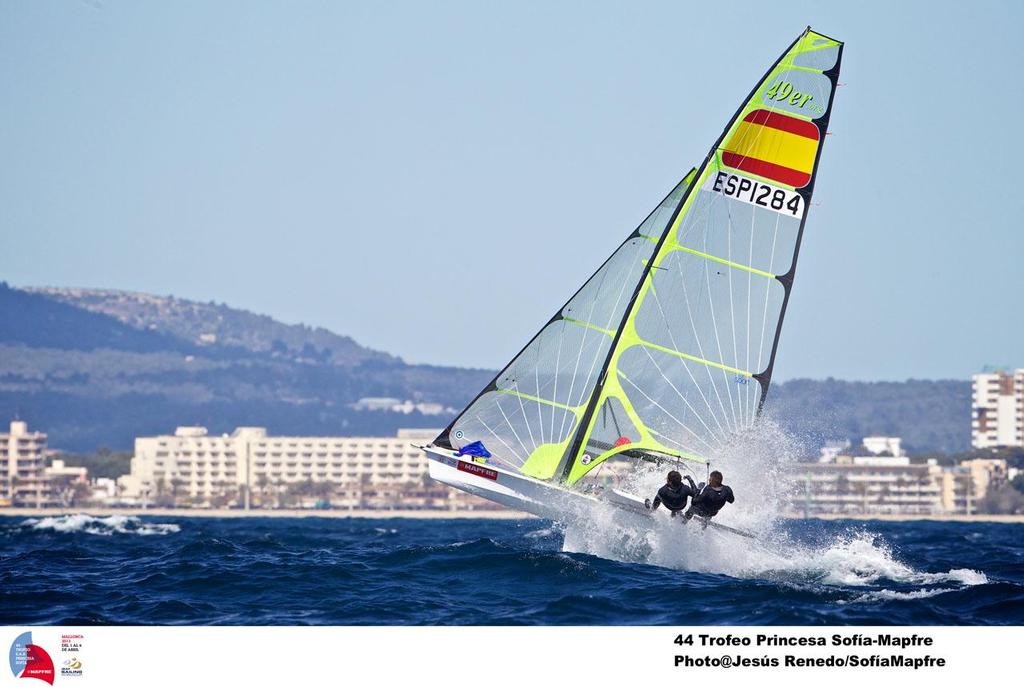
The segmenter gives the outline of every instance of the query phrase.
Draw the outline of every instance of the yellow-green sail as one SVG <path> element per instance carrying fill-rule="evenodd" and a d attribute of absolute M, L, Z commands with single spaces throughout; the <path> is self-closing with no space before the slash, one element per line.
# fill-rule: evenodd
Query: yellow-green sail
<path fill-rule="evenodd" d="M 478 440 L 487 446 L 496 462 L 535 477 L 573 483 L 613 455 L 655 452 L 701 462 L 754 423 L 764 403 L 839 70 L 842 43 L 808 29 L 793 43 L 755 87 L 698 169 L 691 172 L 496 378 L 435 441 L 456 448 Z"/>

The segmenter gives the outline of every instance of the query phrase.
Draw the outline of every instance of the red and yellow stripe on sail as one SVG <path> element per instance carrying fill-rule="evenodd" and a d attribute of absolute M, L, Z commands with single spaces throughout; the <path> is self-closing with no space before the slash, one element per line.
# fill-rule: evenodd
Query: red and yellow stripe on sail
<path fill-rule="evenodd" d="M 762 109 L 758 109 L 747 114 L 724 146 L 722 160 L 725 165 L 796 188 L 804 186 L 809 182 L 812 174 L 820 137 L 819 131 L 815 123 Z"/>

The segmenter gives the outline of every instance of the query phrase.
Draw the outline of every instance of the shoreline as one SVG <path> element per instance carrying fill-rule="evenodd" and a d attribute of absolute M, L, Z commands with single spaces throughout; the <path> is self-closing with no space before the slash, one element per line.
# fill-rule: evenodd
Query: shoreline
<path fill-rule="evenodd" d="M 782 516 L 789 520 L 841 520 L 902 522 L 919 521 L 954 522 L 1020 524 L 1024 523 L 1024 514 L 976 514 L 972 515 L 958 514 L 935 515 L 917 514 L 883 514 L 815 514 L 805 518 L 799 514 L 790 514 Z"/>
<path fill-rule="evenodd" d="M 511 510 L 486 511 L 396 510 L 340 510 L 284 509 L 264 510 L 220 509 L 122 508 L 62 508 L 6 507 L 0 509 L 0 516 L 21 517 L 48 517 L 80 514 L 98 517 L 121 516 L 145 516 L 199 518 L 282 518 L 309 517 L 339 519 L 414 519 L 431 520 L 454 519 L 481 519 L 514 520 L 537 519 L 535 515 Z M 782 516 L 788 520 L 844 520 L 901 522 L 924 521 L 982 523 L 1024 524 L 1024 514 L 928 515 L 876 514 L 818 514 L 805 518 L 797 513 Z"/>
<path fill-rule="evenodd" d="M 311 517 L 341 519 L 347 518 L 370 519 L 493 519 L 503 520 L 536 519 L 534 515 L 510 510 L 490 511 L 395 510 L 287 509 L 248 510 L 240 509 L 106 508 L 99 507 L 63 508 L 7 507 L 0 509 L 0 516 L 33 517 L 46 517 L 81 514 L 97 517 L 122 516 L 146 516 L 204 518 L 294 518 Z"/>

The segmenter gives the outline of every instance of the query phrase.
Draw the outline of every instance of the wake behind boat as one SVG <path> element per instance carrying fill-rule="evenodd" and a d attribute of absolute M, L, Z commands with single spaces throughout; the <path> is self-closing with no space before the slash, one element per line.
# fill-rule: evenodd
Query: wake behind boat
<path fill-rule="evenodd" d="M 431 478 L 509 507 L 563 522 L 596 505 L 611 505 L 624 518 L 649 525 L 651 514 L 638 496 L 600 484 L 593 475 L 611 459 L 636 466 L 656 464 L 705 469 L 755 426 L 766 400 L 840 68 L 843 44 L 807 28 L 773 64 L 727 125 L 700 166 L 690 171 L 553 317 L 430 445 L 425 447 Z M 746 532 L 720 525 L 719 529 L 750 537 Z"/>

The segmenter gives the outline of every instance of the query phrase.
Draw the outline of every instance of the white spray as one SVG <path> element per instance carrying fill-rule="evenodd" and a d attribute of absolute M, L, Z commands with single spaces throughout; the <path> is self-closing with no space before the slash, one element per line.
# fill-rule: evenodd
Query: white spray
<path fill-rule="evenodd" d="M 612 559 L 643 563 L 682 570 L 795 583 L 811 583 L 835 586 L 861 586 L 894 583 L 916 585 L 970 585 L 987 583 L 984 573 L 959 568 L 943 573 L 922 573 L 899 561 L 879 538 L 863 530 L 848 532 L 815 546 L 794 542 L 779 525 L 783 511 L 801 487 L 790 480 L 785 466 L 806 452 L 800 441 L 769 421 L 760 421 L 755 429 L 712 456 L 710 469 L 719 470 L 736 495 L 736 503 L 726 505 L 714 521 L 751 532 L 758 537 L 752 540 L 711 528 L 704 530 L 696 520 L 687 523 L 681 518 L 657 517 L 638 526 L 636 518 L 623 517 L 619 508 L 600 505 L 564 524 L 564 551 L 590 554 Z M 664 482 L 667 466 L 637 469 L 621 487 L 630 493 L 652 497 Z M 680 467 L 698 482 L 706 481 L 706 467 Z M 928 594 L 941 593 L 944 589 L 929 589 Z M 901 593 L 885 590 L 876 593 Z"/>

